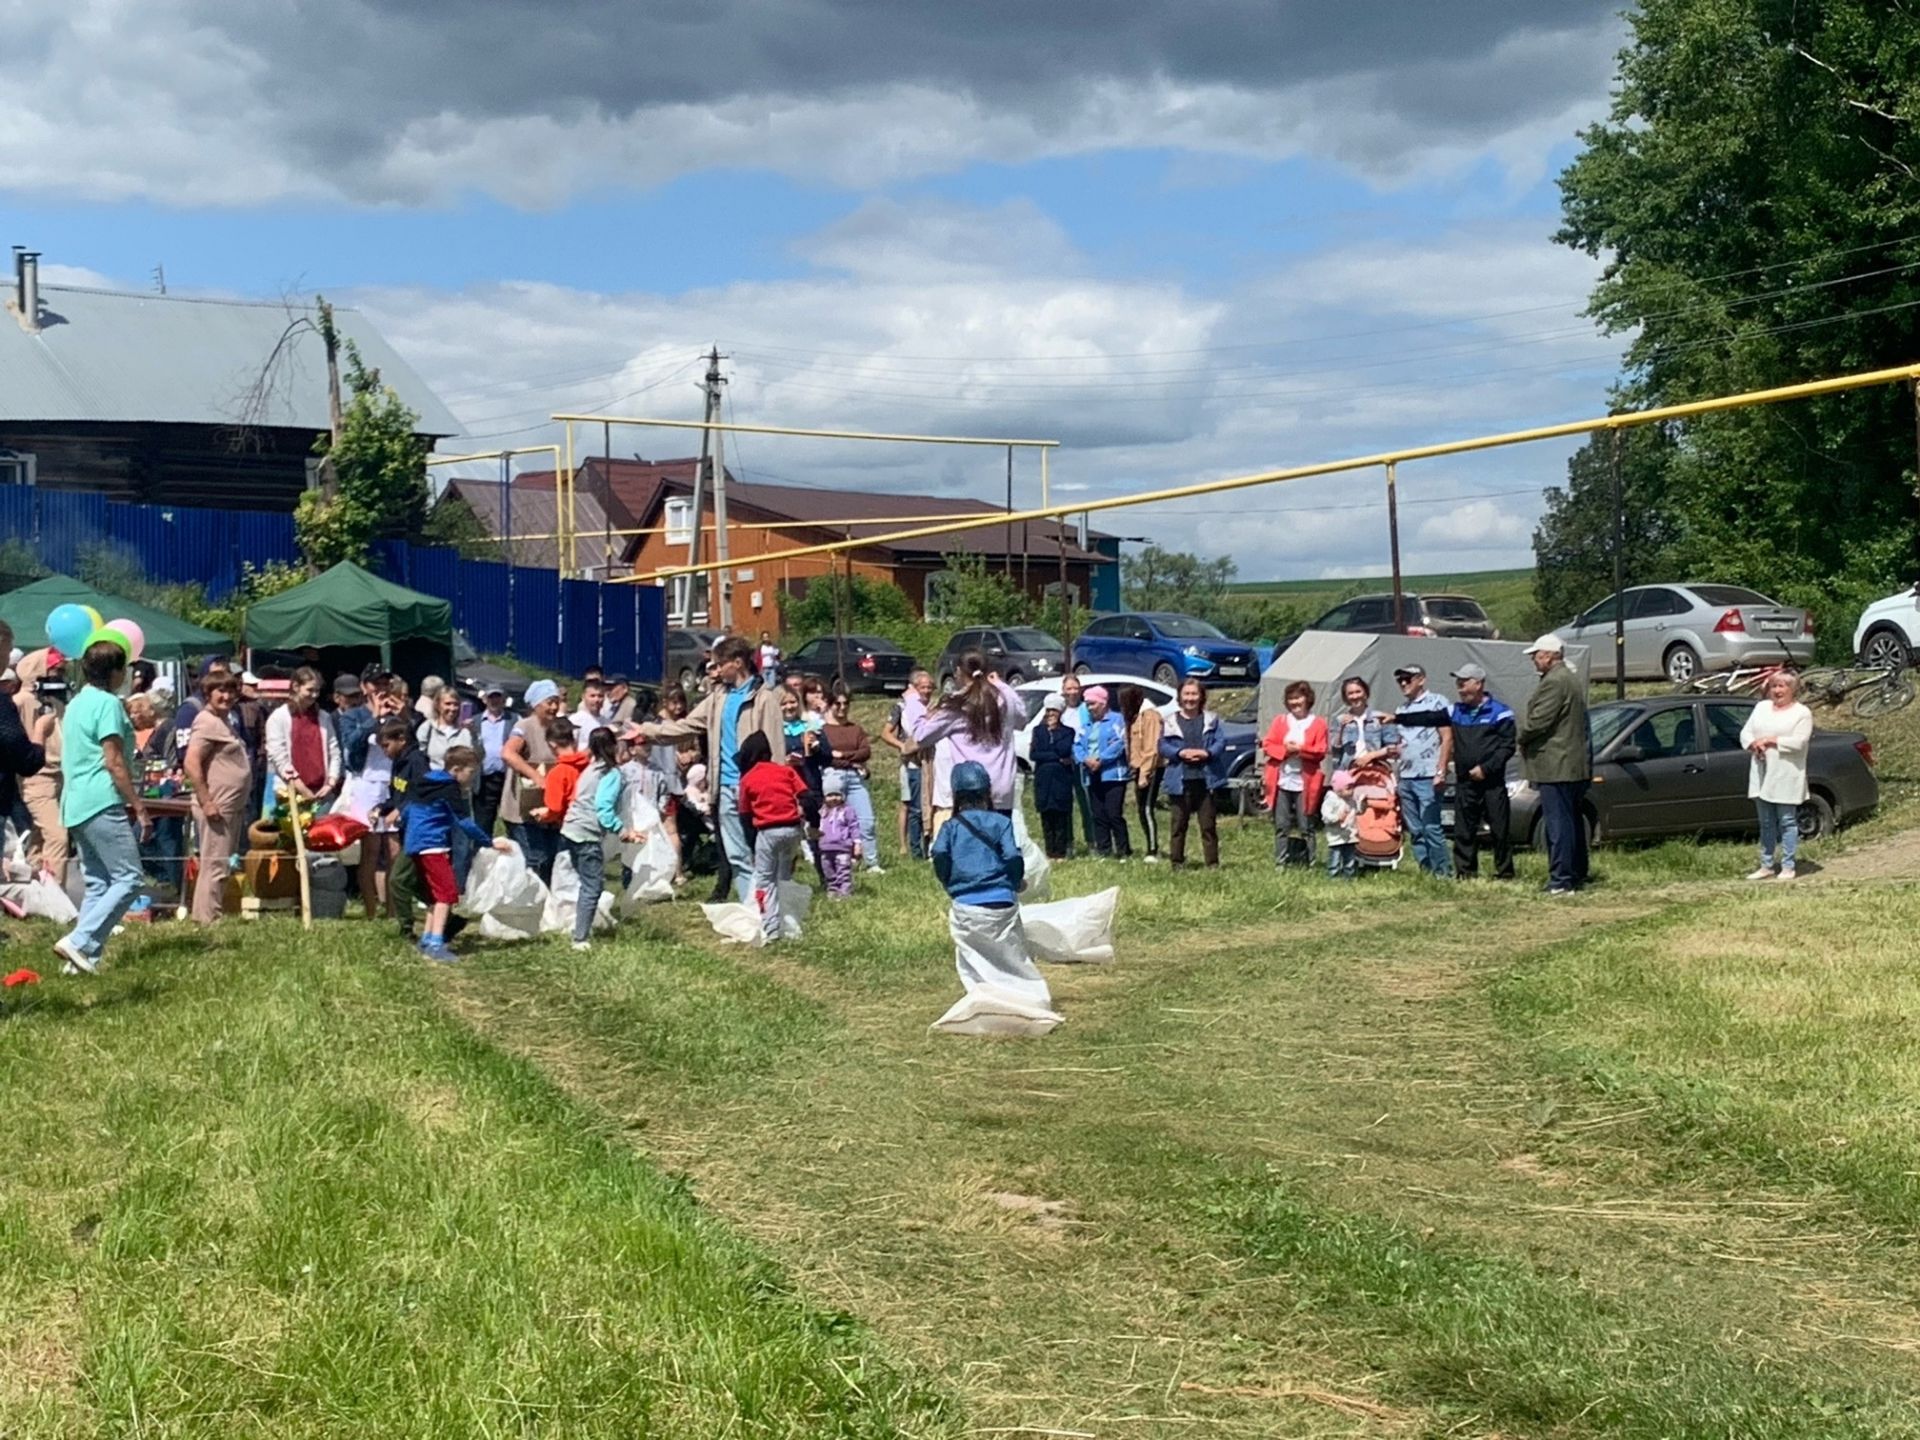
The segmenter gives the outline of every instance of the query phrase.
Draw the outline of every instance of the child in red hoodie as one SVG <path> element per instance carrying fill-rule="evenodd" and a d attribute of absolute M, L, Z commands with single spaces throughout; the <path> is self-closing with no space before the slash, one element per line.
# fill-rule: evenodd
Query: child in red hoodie
<path fill-rule="evenodd" d="M 781 936 L 780 882 L 792 880 L 795 857 L 805 837 L 801 797 L 809 793 L 805 778 L 792 765 L 775 763 L 767 737 L 756 730 L 743 741 L 738 752 L 740 810 L 754 833 L 753 886 L 766 937 L 770 942 Z"/>

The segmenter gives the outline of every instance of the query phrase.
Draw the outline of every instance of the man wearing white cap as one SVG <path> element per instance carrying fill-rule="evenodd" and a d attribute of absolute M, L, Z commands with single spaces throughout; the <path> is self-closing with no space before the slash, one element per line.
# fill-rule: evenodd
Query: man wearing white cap
<path fill-rule="evenodd" d="M 1585 691 L 1581 678 L 1566 665 L 1563 639 L 1552 633 L 1540 637 L 1527 651 L 1541 677 L 1517 725 L 1517 740 L 1528 778 L 1540 793 L 1549 862 L 1548 895 L 1570 895 L 1587 884 L 1589 868 L 1587 825 L 1581 809 L 1592 774 Z"/>

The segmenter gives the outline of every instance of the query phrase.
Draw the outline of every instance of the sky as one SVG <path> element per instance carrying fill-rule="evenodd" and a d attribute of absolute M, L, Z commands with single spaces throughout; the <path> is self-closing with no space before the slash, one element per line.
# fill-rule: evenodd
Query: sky
<path fill-rule="evenodd" d="M 42 250 L 48 280 L 180 293 L 327 297 L 363 310 L 468 427 L 446 450 L 550 443 L 554 410 L 698 419 L 703 352 L 719 346 L 733 421 L 795 426 L 1059 439 L 1050 474 L 1056 502 L 1106 497 L 1603 414 L 1622 345 L 1581 316 L 1599 262 L 1555 244 L 1558 173 L 1608 106 L 1620 0 L 1384 0 L 1339 8 L 1296 0 L 1119 0 L 1105 5 L 935 0 L 473 0 L 456 7 L 416 0 L 82 0 L 47 8 L 0 0 L 10 79 L 0 118 L 0 239 Z M 1233 561 L 1245 580 L 1385 573 L 1388 552 L 1381 472 L 1373 470 L 1105 513 L 1099 528 Z M 1401 544 L 1408 574 L 1527 565 L 1544 490 L 1564 477 L 1565 441 L 1401 467 Z M 739 479 L 1005 500 L 1005 452 L 740 436 L 728 459 Z M 661 459 L 697 449 L 694 432 L 615 428 L 613 452 Z M 1015 504 L 1038 504 L 1037 460 L 1015 457 Z"/>

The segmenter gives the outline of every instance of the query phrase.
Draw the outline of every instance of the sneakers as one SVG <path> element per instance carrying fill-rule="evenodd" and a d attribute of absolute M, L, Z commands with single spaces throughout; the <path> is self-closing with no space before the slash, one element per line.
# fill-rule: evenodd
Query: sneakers
<path fill-rule="evenodd" d="M 1795 868 L 1791 866 L 1783 867 L 1775 878 L 1775 883 L 1783 883 L 1792 882 L 1797 879 Z"/>
<path fill-rule="evenodd" d="M 1143 863 L 1148 864 L 1156 864 L 1160 863 L 1160 857 L 1156 854 L 1150 853 L 1143 857 Z"/>
<path fill-rule="evenodd" d="M 881 876 L 887 873 L 885 869 L 879 864 L 872 864 L 865 867 L 865 873 L 872 876 Z"/>
<path fill-rule="evenodd" d="M 1749 873 L 1745 878 L 1749 881 L 1767 881 L 1775 878 L 1775 871 L 1769 866 L 1761 866 Z"/>
<path fill-rule="evenodd" d="M 572 941 L 570 948 L 575 952 L 579 952 L 583 953 L 591 950 L 591 945 L 589 941 L 583 940 Z"/>
<path fill-rule="evenodd" d="M 98 974 L 98 961 L 83 954 L 64 938 L 54 942 L 52 947 L 54 952 L 63 962 L 62 974 Z"/>
<path fill-rule="evenodd" d="M 436 963 L 445 964 L 458 963 L 459 957 L 444 941 L 434 936 L 422 940 L 418 948 L 423 958 Z"/>

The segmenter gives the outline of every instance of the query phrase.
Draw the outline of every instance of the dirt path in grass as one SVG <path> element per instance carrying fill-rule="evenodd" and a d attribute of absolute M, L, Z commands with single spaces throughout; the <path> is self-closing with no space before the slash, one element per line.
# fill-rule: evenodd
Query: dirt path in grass
<path fill-rule="evenodd" d="M 448 1000 L 478 1031 L 526 1055 L 625 1126 L 663 1165 L 690 1175 L 704 1203 L 763 1242 L 811 1296 L 871 1323 L 889 1345 L 961 1392 L 982 1431 L 1097 1435 L 1188 1434 L 1389 1435 L 1435 1429 L 1438 1416 L 1383 1398 L 1353 1337 L 1305 1312 L 1285 1276 L 1258 1273 L 1221 1245 L 1206 1213 L 1219 1177 L 1261 1174 L 1342 1207 L 1527 1261 L 1629 1305 L 1665 1306 L 1682 1283 L 1705 1331 L 1759 1366 L 1907 1366 L 1916 1300 L 1819 1228 L 1831 1213 L 1795 1195 L 1706 1193 L 1666 1177 L 1630 1107 L 1546 1088 L 1507 1057 L 1480 981 L 1485 971 L 1593 928 L 1637 924 L 1675 905 L 1675 897 L 1596 896 L 1567 906 L 1427 894 L 1380 909 L 1180 938 L 1130 933 L 1119 966 L 1052 973 L 1069 1025 L 1041 1046 L 930 1039 L 921 1027 L 950 1000 L 950 972 L 847 979 L 792 952 L 727 951 L 729 962 L 830 1010 L 839 1029 L 825 1045 L 765 1076 L 730 1085 L 684 1087 L 625 1068 L 571 1020 L 595 999 L 585 975 L 578 993 L 529 999 L 545 982 L 507 972 L 449 978 Z"/>
<path fill-rule="evenodd" d="M 1820 863 L 1818 869 L 1805 877 L 1809 882 L 1900 882 L 1920 879 L 1920 828 L 1896 831 Z"/>

